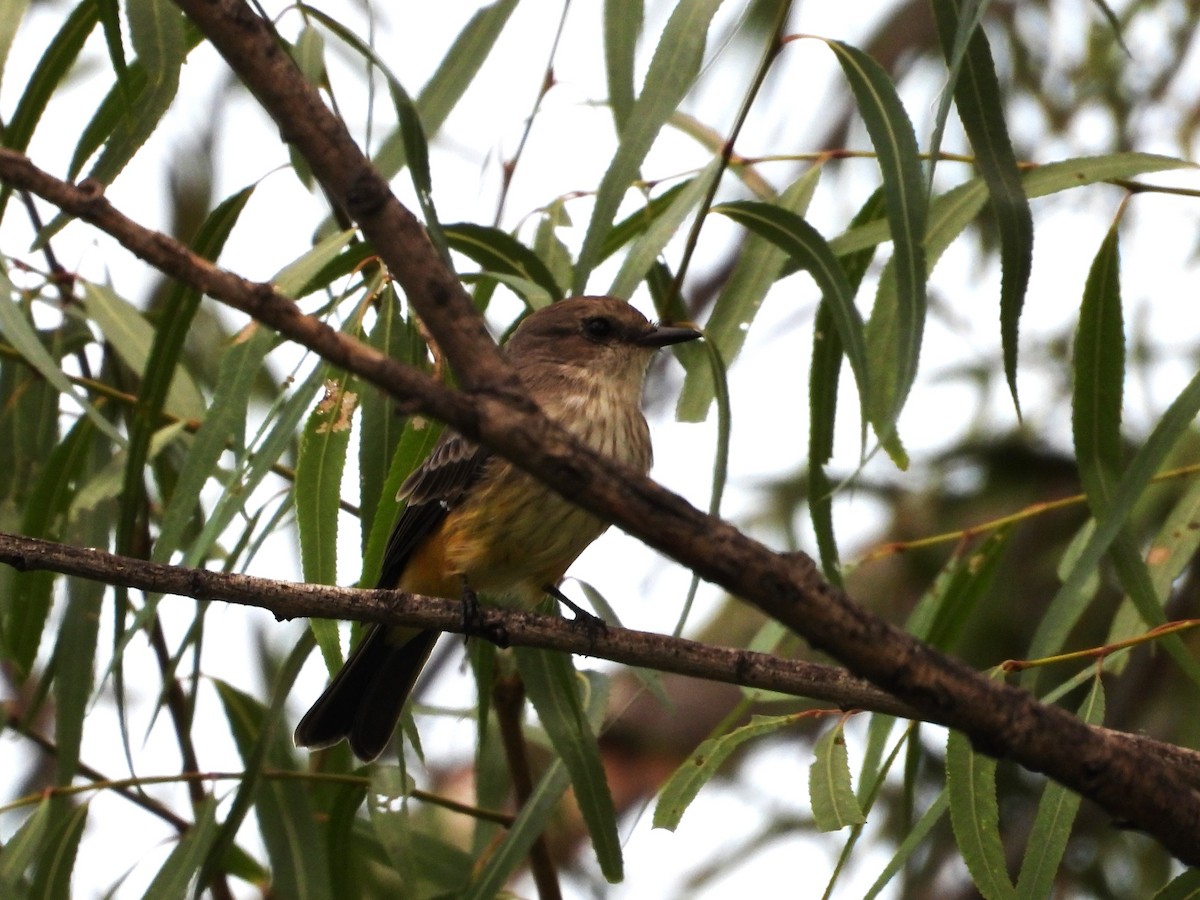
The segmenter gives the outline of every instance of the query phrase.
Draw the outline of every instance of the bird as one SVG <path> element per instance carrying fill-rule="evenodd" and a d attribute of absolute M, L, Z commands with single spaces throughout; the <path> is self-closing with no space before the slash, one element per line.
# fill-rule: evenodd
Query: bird
<path fill-rule="evenodd" d="M 609 526 L 511 463 L 451 429 L 445 429 L 427 459 L 404 481 L 397 498 L 406 502 L 390 534 L 376 587 L 471 602 L 477 593 L 528 609 L 548 594 L 576 609 L 576 618 L 587 617 L 557 589 L 569 566 Z M 645 374 L 655 350 L 702 337 L 694 328 L 653 323 L 627 301 L 615 297 L 585 296 L 557 301 L 524 317 L 502 349 L 523 385 L 544 414 L 594 451 L 647 475 L 652 461 L 650 434 L 641 406 Z M 406 701 L 441 632 L 378 624 L 370 626 L 328 686 L 300 721 L 293 736 L 296 746 L 322 750 L 346 739 L 354 755 L 366 763 L 378 758 L 392 738 Z"/>

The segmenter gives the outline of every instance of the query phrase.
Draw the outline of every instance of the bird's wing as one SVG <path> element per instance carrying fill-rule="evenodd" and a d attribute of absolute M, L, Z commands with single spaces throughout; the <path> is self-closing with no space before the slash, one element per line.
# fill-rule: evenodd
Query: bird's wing
<path fill-rule="evenodd" d="M 399 498 L 407 501 L 393 528 L 385 552 L 377 588 L 392 588 L 397 584 L 412 554 L 426 537 L 435 530 L 450 510 L 454 508 L 467 490 L 482 473 L 490 452 L 448 429 L 442 435 L 428 458 L 409 476 L 400 489 Z"/>

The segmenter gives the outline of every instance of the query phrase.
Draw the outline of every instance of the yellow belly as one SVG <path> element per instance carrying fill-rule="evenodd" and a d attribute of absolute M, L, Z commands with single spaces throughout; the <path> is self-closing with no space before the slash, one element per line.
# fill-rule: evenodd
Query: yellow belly
<path fill-rule="evenodd" d="M 502 459 L 493 456 L 486 471 L 460 506 L 452 510 L 436 531 L 417 549 L 405 569 L 399 587 L 414 593 L 455 598 L 461 596 L 464 579 L 475 591 L 509 597 L 529 606 L 542 598 L 544 586 L 557 584 L 580 553 L 609 526 Z M 592 395 L 561 398 L 555 408 L 542 407 L 587 446 L 644 473 L 651 464 L 648 429 L 639 409 L 617 402 L 617 398 Z"/>

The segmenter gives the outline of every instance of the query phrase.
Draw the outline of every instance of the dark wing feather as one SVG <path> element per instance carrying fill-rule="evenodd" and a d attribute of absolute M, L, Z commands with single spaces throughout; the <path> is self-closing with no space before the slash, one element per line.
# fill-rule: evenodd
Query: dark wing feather
<path fill-rule="evenodd" d="M 426 537 L 436 529 L 449 511 L 455 507 L 469 487 L 481 476 L 490 452 L 448 429 L 442 435 L 430 455 L 408 478 L 401 487 L 399 497 L 408 501 L 392 530 L 385 552 L 377 588 L 393 588 L 397 583 L 412 554 Z"/>

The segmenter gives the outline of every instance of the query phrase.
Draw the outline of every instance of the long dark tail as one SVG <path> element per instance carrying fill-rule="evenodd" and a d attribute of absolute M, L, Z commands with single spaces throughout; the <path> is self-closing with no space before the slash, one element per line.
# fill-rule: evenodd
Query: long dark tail
<path fill-rule="evenodd" d="M 352 652 L 346 663 L 298 724 L 293 737 L 297 746 L 317 749 L 328 747 L 347 737 L 352 752 L 364 762 L 372 761 L 382 753 L 394 733 L 404 705 L 441 632 L 435 631 L 412 631 L 400 628 L 391 629 L 377 625 L 372 627 Z"/>

